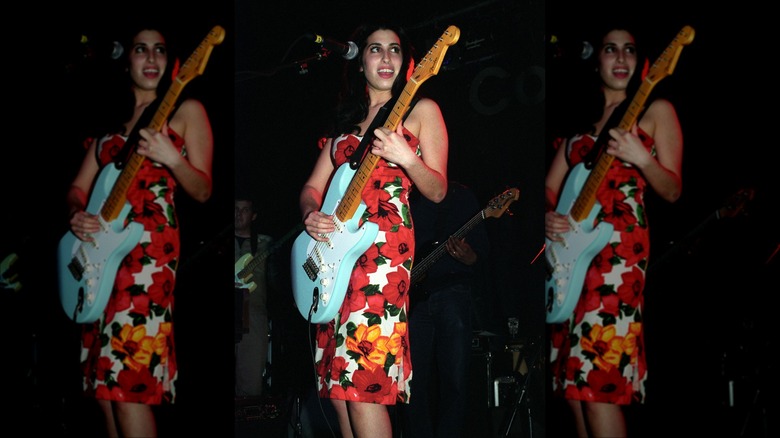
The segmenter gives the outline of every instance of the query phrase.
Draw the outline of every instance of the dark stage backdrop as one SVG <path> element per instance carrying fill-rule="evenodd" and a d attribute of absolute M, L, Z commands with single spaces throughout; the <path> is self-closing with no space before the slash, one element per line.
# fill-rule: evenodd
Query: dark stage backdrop
<path fill-rule="evenodd" d="M 778 197 L 775 177 L 778 154 L 770 139 L 775 116 L 762 109 L 775 95 L 772 76 L 754 69 L 768 54 L 762 42 L 772 40 L 775 25 L 766 10 L 744 4 L 723 8 L 665 1 L 632 6 L 624 2 L 580 2 L 576 5 L 547 2 L 546 31 L 559 40 L 548 47 L 547 80 L 547 132 L 551 137 L 570 113 L 576 113 L 577 78 L 591 73 L 594 65 L 580 59 L 584 42 L 598 46 L 592 34 L 599 25 L 621 15 L 629 19 L 619 21 L 637 31 L 637 41 L 652 64 L 686 24 L 695 28 L 694 42 L 684 48 L 674 71 L 655 86 L 650 98 L 663 97 L 675 104 L 684 136 L 683 196 L 671 206 L 651 194 L 647 208 L 652 230 L 652 249 L 646 289 L 646 348 L 648 360 L 648 403 L 637 411 L 638 418 L 629 434 L 658 437 L 668 431 L 671 423 L 681 434 L 745 436 L 767 436 L 777 429 L 766 391 L 771 365 L 766 354 L 776 342 L 767 325 L 778 274 L 777 252 L 780 236 L 769 212 Z M 552 402 L 548 418 L 566 413 L 566 407 Z M 556 434 L 563 422 L 549 422 L 548 431 Z M 658 422 L 655 417 L 674 420 Z"/>
<path fill-rule="evenodd" d="M 231 259 L 220 265 L 215 259 L 197 256 L 198 250 L 232 223 L 234 119 L 233 86 L 235 35 L 232 3 L 196 8 L 172 2 L 141 3 L 128 1 L 86 2 L 76 4 L 24 5 L 13 21 L 20 41 L 16 65 L 20 67 L 14 84 L 8 86 L 19 94 L 9 125 L 14 127 L 8 143 L 15 145 L 3 159 L 2 186 L 6 194 L 3 211 L 8 232 L 2 237 L 2 257 L 16 252 L 21 290 L 13 292 L 3 289 L 3 300 L 8 304 L 10 320 L 4 322 L 15 331 L 8 355 L 13 371 L 9 376 L 12 405 L 11 415 L 28 434 L 43 436 L 92 436 L 103 427 L 95 406 L 80 395 L 79 339 L 80 327 L 68 319 L 60 306 L 56 278 L 56 246 L 68 228 L 65 195 L 85 153 L 83 143 L 110 104 L 112 88 L 107 86 L 117 74 L 118 62 L 111 58 L 113 42 L 121 39 L 121 30 L 138 17 L 158 16 L 169 30 L 166 35 L 182 64 L 216 24 L 226 29 L 225 40 L 214 48 L 204 72 L 184 87 L 182 97 L 189 95 L 202 100 L 210 118 L 214 139 L 213 197 L 199 205 L 180 192 L 177 198 L 182 241 L 182 255 L 177 281 L 175 319 L 180 378 L 175 408 L 162 409 L 160 432 L 169 436 L 186 435 L 193 424 L 205 435 L 231 433 L 233 422 L 232 356 L 233 352 L 233 306 L 230 279 Z"/>

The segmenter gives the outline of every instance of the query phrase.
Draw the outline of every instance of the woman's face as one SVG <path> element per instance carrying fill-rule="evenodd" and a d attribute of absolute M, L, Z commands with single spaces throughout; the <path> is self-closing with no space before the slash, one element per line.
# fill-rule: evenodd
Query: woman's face
<path fill-rule="evenodd" d="M 601 49 L 599 55 L 599 73 L 605 87 L 615 90 L 625 90 L 636 69 L 637 62 L 635 41 L 632 35 L 628 32 L 624 30 L 612 30 L 603 38 Z"/>
<path fill-rule="evenodd" d="M 403 60 L 401 49 L 400 39 L 394 31 L 390 30 L 377 30 L 368 36 L 366 46 L 363 51 L 361 71 L 364 72 L 368 86 L 379 91 L 390 91 L 397 76 L 401 73 Z"/>
<path fill-rule="evenodd" d="M 167 52 L 164 38 L 157 30 L 143 30 L 134 37 L 132 47 L 129 55 L 130 59 L 130 73 L 133 84 L 138 88 L 144 90 L 156 90 L 161 78 L 165 72 L 167 65 Z"/>

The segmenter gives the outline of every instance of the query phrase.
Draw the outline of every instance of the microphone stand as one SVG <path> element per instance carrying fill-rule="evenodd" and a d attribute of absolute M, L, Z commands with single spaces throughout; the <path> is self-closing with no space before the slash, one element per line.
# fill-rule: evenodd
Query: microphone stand
<path fill-rule="evenodd" d="M 244 77 L 240 80 L 237 79 L 237 82 L 250 79 L 261 76 L 272 76 L 284 70 L 293 69 L 297 71 L 299 75 L 306 75 L 309 71 L 309 65 L 314 62 L 318 62 L 329 58 L 330 52 L 324 48 L 322 51 L 314 55 L 287 63 L 283 64 L 271 69 L 252 73 L 248 77 Z"/>

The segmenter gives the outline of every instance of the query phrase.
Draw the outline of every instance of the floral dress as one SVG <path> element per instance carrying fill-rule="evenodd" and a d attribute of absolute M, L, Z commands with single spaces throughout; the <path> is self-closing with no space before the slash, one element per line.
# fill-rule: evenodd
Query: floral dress
<path fill-rule="evenodd" d="M 172 319 L 175 272 L 180 250 L 179 229 L 173 201 L 176 183 L 172 175 L 164 166 L 145 159 L 127 193 L 127 200 L 132 207 L 125 222 L 136 221 L 145 227 L 140 241 L 123 260 L 118 270 L 113 289 L 104 313 L 97 321 L 84 325 L 81 342 L 81 363 L 83 374 L 83 386 L 85 393 L 98 399 L 154 405 L 174 402 L 177 373 Z M 125 143 L 126 137 L 114 135 L 101 138 L 98 144 L 97 159 L 101 166 L 112 162 Z M 171 138 L 178 149 L 183 148 L 183 138 L 170 131 Z"/>
<path fill-rule="evenodd" d="M 414 248 L 414 236 L 408 198 L 412 183 L 400 167 L 380 159 L 362 193 L 362 198 L 367 207 L 361 219 L 377 223 L 379 230 L 375 241 L 358 259 L 353 270 L 343 304 L 332 322 L 317 325 L 315 361 L 319 378 L 319 395 L 324 398 L 384 404 L 407 403 L 409 398 L 409 383 L 412 373 L 407 328 L 408 289 Z M 344 135 L 334 139 L 332 149 L 336 167 L 347 162 L 362 138 L 354 135 Z M 406 131 L 406 137 L 412 147 L 419 153 L 418 140 Z"/>
<path fill-rule="evenodd" d="M 568 399 L 626 405 L 633 402 L 644 403 L 647 374 L 643 332 L 643 292 L 649 252 L 649 237 L 643 197 L 647 183 L 635 167 L 615 158 L 596 195 L 601 208 L 596 220 L 611 223 L 614 227 L 613 234 L 604 249 L 594 257 L 588 270 L 579 300 L 570 319 L 562 323 L 551 325 L 551 367 L 554 392 Z M 593 136 L 577 136 L 570 141 L 568 155 L 571 167 L 580 163 L 596 143 Z M 640 130 L 640 137 L 647 148 L 654 154 L 653 140 Z"/>

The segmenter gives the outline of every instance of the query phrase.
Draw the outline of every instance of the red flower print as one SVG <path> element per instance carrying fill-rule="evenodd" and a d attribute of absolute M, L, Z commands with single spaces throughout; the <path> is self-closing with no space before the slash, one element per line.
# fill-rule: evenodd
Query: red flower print
<path fill-rule="evenodd" d="M 175 277 L 172 270 L 168 269 L 162 269 L 161 271 L 153 273 L 152 276 L 153 284 L 148 287 L 148 295 L 152 302 L 162 307 L 167 307 L 171 304 L 175 283 Z"/>
<path fill-rule="evenodd" d="M 121 150 L 125 143 L 124 139 L 120 136 L 116 135 L 103 142 L 100 146 L 99 159 L 100 163 L 104 165 L 113 162 Z"/>
<path fill-rule="evenodd" d="M 346 137 L 342 137 L 336 144 L 335 153 L 334 151 L 335 162 L 341 164 L 348 162 L 360 144 L 360 140 L 354 136 L 348 136 Z"/>
<path fill-rule="evenodd" d="M 142 403 L 155 399 L 155 395 L 157 391 L 157 380 L 151 374 L 148 368 L 142 368 L 136 372 L 132 370 L 127 369 L 120 371 L 117 380 L 125 395 L 124 401 Z"/>
<path fill-rule="evenodd" d="M 610 222 L 613 223 L 615 231 L 625 231 L 629 226 L 637 224 L 638 220 L 631 205 L 624 202 L 616 202 L 613 206 L 611 218 Z"/>
<path fill-rule="evenodd" d="M 335 344 L 334 346 L 327 345 L 333 340 L 335 328 L 334 327 L 334 320 L 326 324 L 321 324 L 317 325 L 317 334 L 316 332 L 317 347 L 324 349 L 328 346 L 327 348 L 335 348 Z"/>
<path fill-rule="evenodd" d="M 148 316 L 150 315 L 150 308 L 149 306 L 150 302 L 150 298 L 148 294 L 138 294 L 132 296 L 132 300 L 133 308 L 132 313 L 137 315 Z"/>
<path fill-rule="evenodd" d="M 356 263 L 355 270 L 360 270 L 364 274 L 368 274 L 373 273 L 377 271 L 377 265 L 376 260 L 379 256 L 379 250 L 376 244 L 372 244 L 358 259 Z"/>
<path fill-rule="evenodd" d="M 156 196 L 152 191 L 144 189 L 136 190 L 130 189 L 127 195 L 129 201 L 133 207 L 134 220 L 144 225 L 144 229 L 151 231 L 156 229 L 158 225 L 164 225 L 167 221 L 167 217 L 161 205 L 155 202 Z"/>
<path fill-rule="evenodd" d="M 409 279 L 409 274 L 407 270 L 403 269 L 399 269 L 394 272 L 387 273 L 387 284 L 382 288 L 382 292 L 387 302 L 394 305 L 398 308 L 404 307 L 408 291 Z"/>
<path fill-rule="evenodd" d="M 383 256 L 391 260 L 389 265 L 393 267 L 403 263 L 408 259 L 414 250 L 414 234 L 411 229 L 400 225 L 397 232 L 393 233 L 386 233 L 386 243 L 381 247 L 380 252 Z"/>
<path fill-rule="evenodd" d="M 644 285 L 645 276 L 643 271 L 635 266 L 631 271 L 622 274 L 622 283 L 618 288 L 617 293 L 621 301 L 633 308 L 637 308 L 641 303 L 641 298 Z"/>
<path fill-rule="evenodd" d="M 98 358 L 96 368 L 96 377 L 98 381 L 106 381 L 110 377 L 111 373 L 111 369 L 112 361 L 107 357 L 103 356 Z"/>
<path fill-rule="evenodd" d="M 591 137 L 587 136 L 584 136 L 572 143 L 571 161 L 573 165 L 581 163 L 590 152 L 595 143 Z"/>
<path fill-rule="evenodd" d="M 130 252 L 122 261 L 121 267 L 123 271 L 127 271 L 127 273 L 137 273 L 142 271 L 143 267 L 142 259 L 144 255 L 144 250 L 142 246 L 136 245 Z"/>
<path fill-rule="evenodd" d="M 592 370 L 588 374 L 588 384 L 593 391 L 597 394 L 596 397 L 601 401 L 611 403 L 617 403 L 621 401 L 626 390 L 626 385 L 625 378 L 622 377 L 617 367 L 613 367 L 608 371 L 597 369 Z"/>
<path fill-rule="evenodd" d="M 399 213 L 397 206 L 390 201 L 391 197 L 390 193 L 383 190 L 372 191 L 376 195 L 371 197 L 377 199 L 373 200 L 364 197 L 367 207 L 367 211 L 373 219 L 371 221 L 377 223 L 380 231 L 389 231 L 394 225 L 402 223 L 402 219 Z"/>
<path fill-rule="evenodd" d="M 621 233 L 621 244 L 616 247 L 615 251 L 617 255 L 626 260 L 626 266 L 631 266 L 643 260 L 648 256 L 649 250 L 645 244 L 649 240 L 647 229 L 635 225 L 631 232 L 625 232 Z"/>
<path fill-rule="evenodd" d="M 602 308 L 599 313 L 603 313 L 615 316 L 619 315 L 619 307 L 620 301 L 617 295 L 613 293 L 601 296 Z"/>
<path fill-rule="evenodd" d="M 370 206 L 377 205 L 381 199 L 387 200 L 390 196 L 385 189 L 387 185 L 394 182 L 396 178 L 394 174 L 387 174 L 378 170 L 373 172 L 367 182 L 362 194 L 362 198 L 365 203 Z"/>
<path fill-rule="evenodd" d="M 566 381 L 574 381 L 577 375 L 582 368 L 583 362 L 577 357 L 570 356 L 567 360 L 565 364 L 565 377 Z"/>
<path fill-rule="evenodd" d="M 179 233 L 177 228 L 169 227 L 165 227 L 162 232 L 151 232 L 151 243 L 144 248 L 147 255 L 156 260 L 156 267 L 164 266 L 173 260 L 179 253 L 180 244 L 179 237 Z"/>
<path fill-rule="evenodd" d="M 368 305 L 365 310 L 365 314 L 366 313 L 372 314 L 380 316 L 384 316 L 385 310 L 386 298 L 381 294 L 374 294 L 366 296 L 366 301 Z"/>
<path fill-rule="evenodd" d="M 355 387 L 356 392 L 361 396 L 362 401 L 370 403 L 381 403 L 385 398 L 391 394 L 392 379 L 386 375 L 382 368 L 376 368 L 372 371 L 368 370 L 355 370 L 352 381 Z"/>
<path fill-rule="evenodd" d="M 608 216 L 613 214 L 613 210 L 616 205 L 622 204 L 625 199 L 625 194 L 620 190 L 615 187 L 615 180 L 608 177 L 599 188 L 597 192 L 597 199 L 601 206 L 602 212 Z"/>
<path fill-rule="evenodd" d="M 346 370 L 347 366 L 346 360 L 342 357 L 335 357 L 331 364 L 330 376 L 331 380 L 336 381 L 334 382 L 339 382 L 342 374 Z"/>

